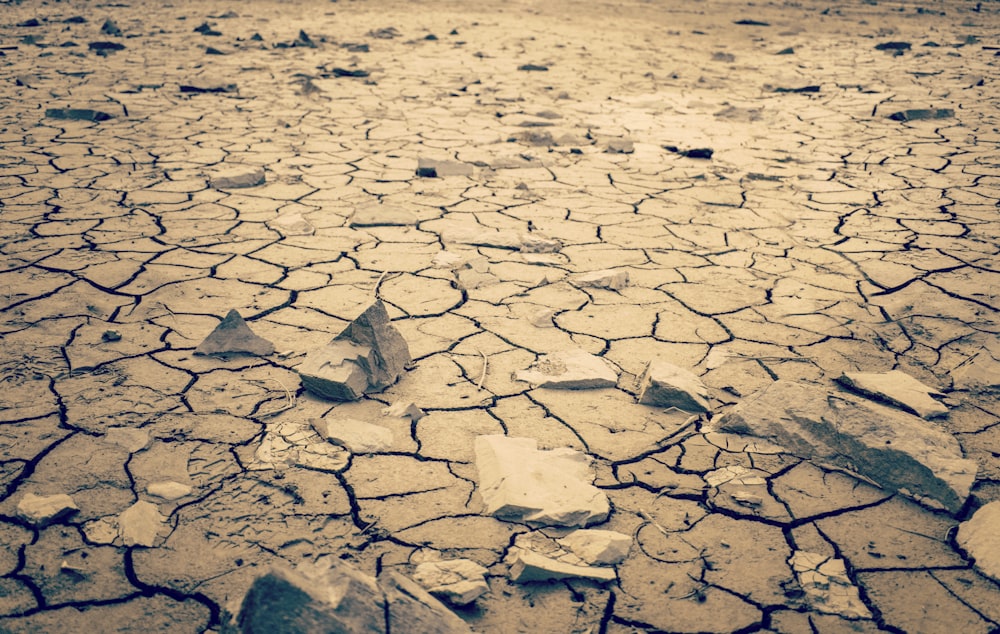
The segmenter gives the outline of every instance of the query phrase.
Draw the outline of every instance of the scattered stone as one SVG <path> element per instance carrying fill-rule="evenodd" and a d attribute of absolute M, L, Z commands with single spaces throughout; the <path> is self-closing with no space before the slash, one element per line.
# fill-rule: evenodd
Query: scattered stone
<path fill-rule="evenodd" d="M 774 92 L 779 93 L 816 93 L 820 92 L 821 86 L 817 85 L 810 85 L 806 86 L 794 88 L 778 87 L 774 88 Z"/>
<path fill-rule="evenodd" d="M 125 45 L 117 42 L 98 41 L 88 43 L 88 48 L 100 55 L 106 55 L 112 52 L 123 50 L 126 48 Z"/>
<path fill-rule="evenodd" d="M 366 34 L 370 37 L 377 39 L 393 39 L 401 36 L 400 31 L 394 27 L 385 27 L 375 30 L 370 31 Z"/>
<path fill-rule="evenodd" d="M 115 330 L 106 330 L 101 337 L 101 341 L 105 343 L 110 343 L 114 342 L 121 341 L 122 337 L 121 333 Z"/>
<path fill-rule="evenodd" d="M 312 425 L 319 435 L 336 444 L 343 446 L 355 454 L 374 453 L 388 450 L 393 445 L 393 432 L 388 428 L 354 419 L 318 419 L 312 421 Z"/>
<path fill-rule="evenodd" d="M 237 92 L 237 85 L 233 82 L 205 80 L 192 81 L 194 82 L 183 83 L 178 86 L 181 93 L 195 94 L 210 93 L 232 93 Z"/>
<path fill-rule="evenodd" d="M 41 22 L 36 18 L 31 18 L 16 24 L 17 27 L 36 27 L 41 26 Z"/>
<path fill-rule="evenodd" d="M 121 30 L 117 25 L 112 19 L 108 18 L 102 25 L 101 29 L 101 33 L 115 37 L 121 37 L 123 34 Z"/>
<path fill-rule="evenodd" d="M 719 51 L 712 54 L 712 60 L 714 61 L 728 63 L 734 63 L 736 58 L 734 54 Z"/>
<path fill-rule="evenodd" d="M 922 383 L 913 377 L 898 370 L 884 373 L 870 373 L 846 372 L 837 379 L 841 384 L 866 396 L 887 402 L 926 419 L 947 415 L 949 409 L 931 396 L 944 396 L 940 392 Z"/>
<path fill-rule="evenodd" d="M 361 69 L 347 69 L 340 67 L 334 67 L 322 75 L 323 77 L 327 78 L 331 77 L 336 78 L 346 77 L 351 78 L 365 78 L 371 76 L 368 71 Z"/>
<path fill-rule="evenodd" d="M 530 438 L 511 438 L 499 435 L 478 436 L 474 443 L 480 495 L 485 503 L 485 513 L 503 519 L 537 525 L 583 526 L 604 521 L 611 510 L 605 493 L 590 484 L 590 459 L 584 454 L 572 449 L 537 450 L 537 440 Z"/>
<path fill-rule="evenodd" d="M 412 402 L 401 401 L 382 409 L 382 414 L 386 416 L 402 418 L 409 418 L 412 422 L 416 422 L 423 418 L 427 414 Z"/>
<path fill-rule="evenodd" d="M 38 495 L 28 492 L 17 505 L 17 515 L 37 528 L 42 528 L 60 520 L 79 511 L 79 507 L 75 503 L 71 496 L 64 494 L 58 494 L 47 496 Z"/>
<path fill-rule="evenodd" d="M 689 412 L 708 412 L 711 408 L 708 399 L 708 389 L 697 376 L 687 370 L 661 360 L 653 360 L 647 366 L 639 382 L 639 403 L 667 408 L 675 408 Z"/>
<path fill-rule="evenodd" d="M 409 210 L 389 205 L 371 205 L 354 210 L 349 220 L 350 227 L 397 226 L 407 226 L 416 225 L 418 221 L 417 215 Z"/>
<path fill-rule="evenodd" d="M 452 605 L 468 605 L 490 590 L 485 578 L 488 570 L 470 559 L 455 559 L 453 560 L 424 562 L 417 565 L 412 577 L 432 595 Z"/>
<path fill-rule="evenodd" d="M 963 522 L 959 525 L 956 537 L 956 542 L 972 559 L 977 569 L 994 580 L 1000 582 L 1000 501 L 994 501 L 978 509 L 969 520 Z"/>
<path fill-rule="evenodd" d="M 409 631 L 430 634 L 457 634 L 470 632 L 468 626 L 416 583 L 394 572 L 387 572 L 377 579 L 357 570 L 345 562 L 334 560 L 330 563 L 301 564 L 294 571 L 283 564 L 277 564 L 266 574 L 256 579 L 243 599 L 237 620 L 242 634 L 289 634 L 329 632 L 371 633 L 375 634 L 390 631 Z"/>
<path fill-rule="evenodd" d="M 780 380 L 741 401 L 715 423 L 718 430 L 771 439 L 783 446 L 793 455 L 834 466 L 868 479 L 889 490 L 896 491 L 930 506 L 956 512 L 963 506 L 975 479 L 977 468 L 975 461 L 964 458 L 959 444 L 953 436 L 915 416 L 844 394 L 786 380 Z"/>
<path fill-rule="evenodd" d="M 264 356 L 272 354 L 275 349 L 273 343 L 253 333 L 237 310 L 231 309 L 226 316 L 216 327 L 197 347 L 194 354 L 199 355 L 222 355 L 245 354 Z"/>
<path fill-rule="evenodd" d="M 293 46 L 299 47 L 312 48 L 317 48 L 317 45 L 312 39 L 305 31 L 300 29 L 297 38 L 293 44 Z"/>
<path fill-rule="evenodd" d="M 88 22 L 84 16 L 73 16 L 63 20 L 63 23 L 72 24 L 81 24 Z"/>
<path fill-rule="evenodd" d="M 566 579 L 589 579 L 602 582 L 613 581 L 618 577 L 613 567 L 590 565 L 577 555 L 564 548 L 559 542 L 538 531 L 518 535 L 505 560 L 510 566 L 510 576 L 512 581 L 520 583 Z"/>
<path fill-rule="evenodd" d="M 124 511 L 118 516 L 119 536 L 125 546 L 139 546 L 150 547 L 154 546 L 159 532 L 166 522 L 166 518 L 160 514 L 156 505 L 145 501 L 140 500 L 128 509 Z"/>
<path fill-rule="evenodd" d="M 541 328 L 550 328 L 555 326 L 553 319 L 557 313 L 554 309 L 547 308 L 538 311 L 532 315 L 529 320 L 533 326 Z"/>
<path fill-rule="evenodd" d="M 820 612 L 837 615 L 850 619 L 871 619 L 872 615 L 865 604 L 861 601 L 858 589 L 851 581 L 847 573 L 844 560 L 806 551 L 795 551 L 788 561 L 800 586 L 805 594 L 805 598 L 812 608 Z"/>
<path fill-rule="evenodd" d="M 628 139 L 613 139 L 607 142 L 605 150 L 606 153 L 617 154 L 630 154 L 634 152 L 634 142 Z"/>
<path fill-rule="evenodd" d="M 223 34 L 216 30 L 210 25 L 206 21 L 201 24 L 192 31 L 200 33 L 204 36 L 220 36 Z"/>
<path fill-rule="evenodd" d="M 65 120 L 88 121 L 98 122 L 105 121 L 112 119 L 113 115 L 105 112 L 91 109 L 72 109 L 53 108 L 46 110 L 46 117 L 51 118 Z"/>
<path fill-rule="evenodd" d="M 672 145 L 666 145 L 662 147 L 668 151 L 675 153 L 687 158 L 700 159 L 711 159 L 714 153 L 714 150 L 710 148 L 697 148 L 684 150 Z"/>
<path fill-rule="evenodd" d="M 301 236 L 312 235 L 315 233 L 315 229 L 311 223 L 299 212 L 291 212 L 280 215 L 278 218 L 267 222 L 267 226 L 279 232 L 284 236 Z"/>
<path fill-rule="evenodd" d="M 559 389 L 591 389 L 613 387 L 617 384 L 618 374 L 606 359 L 588 353 L 581 349 L 572 349 L 542 356 L 526 370 L 519 371 L 514 375 L 517 380 L 527 382 L 542 388 Z"/>
<path fill-rule="evenodd" d="M 531 64 L 525 64 L 518 67 L 518 70 L 523 71 L 534 72 L 547 71 L 549 70 L 548 66 L 543 65 Z"/>
<path fill-rule="evenodd" d="M 209 176 L 209 184 L 217 189 L 232 189 L 252 187 L 265 183 L 265 172 L 263 167 L 243 165 L 224 165 Z"/>
<path fill-rule="evenodd" d="M 889 42 L 880 43 L 875 46 L 875 50 L 884 51 L 903 51 L 911 49 L 911 43 L 900 41 L 891 41 Z"/>
<path fill-rule="evenodd" d="M 378 299 L 346 328 L 328 345 L 310 352 L 297 369 L 307 390 L 321 397 L 333 400 L 357 400 L 362 394 L 381 391 L 393 384 L 411 360 L 408 346 L 402 336 L 391 323 L 383 303 Z"/>
<path fill-rule="evenodd" d="M 117 516 L 108 516 L 99 518 L 86 523 L 82 526 L 82 530 L 88 541 L 94 544 L 110 545 L 120 540 Z"/>
<path fill-rule="evenodd" d="M 759 21 L 751 19 L 742 19 L 733 23 L 737 25 L 760 26 L 770 26 L 770 24 L 766 22 Z"/>
<path fill-rule="evenodd" d="M 911 109 L 893 113 L 888 116 L 889 119 L 902 122 L 918 120 L 930 120 L 950 118 L 954 117 L 954 111 L 951 109 Z"/>
<path fill-rule="evenodd" d="M 171 501 L 185 497 L 191 494 L 193 490 L 191 486 L 173 481 L 157 481 L 149 484 L 146 489 L 148 495 Z"/>
<path fill-rule="evenodd" d="M 472 176 L 475 168 L 470 164 L 453 161 L 418 158 L 418 164 L 416 170 L 416 176 L 431 178 L 437 177 L 460 176 Z"/>
<path fill-rule="evenodd" d="M 793 47 L 787 47 L 777 52 L 776 55 L 790 55 L 795 54 L 795 51 Z"/>
<path fill-rule="evenodd" d="M 589 564 L 596 565 L 615 565 L 624 561 L 627 556 L 632 543 L 632 537 L 616 531 L 594 529 L 577 530 L 562 538 L 557 539 L 558 543 Z"/>
<path fill-rule="evenodd" d="M 254 453 L 254 458 L 248 466 L 249 470 L 273 470 L 296 466 L 327 472 L 339 472 L 348 465 L 350 456 L 348 451 L 327 441 L 310 424 L 289 421 L 269 426 L 260 445 Z"/>
<path fill-rule="evenodd" d="M 627 271 L 621 270 L 606 269 L 582 274 L 575 276 L 570 279 L 571 283 L 578 287 L 582 287 L 603 288 L 611 290 L 620 290 L 628 286 L 629 280 L 629 275 Z"/>
<path fill-rule="evenodd" d="M 207 46 L 205 49 L 205 53 L 209 55 L 225 55 L 228 54 L 219 49 L 215 48 L 211 46 Z"/>

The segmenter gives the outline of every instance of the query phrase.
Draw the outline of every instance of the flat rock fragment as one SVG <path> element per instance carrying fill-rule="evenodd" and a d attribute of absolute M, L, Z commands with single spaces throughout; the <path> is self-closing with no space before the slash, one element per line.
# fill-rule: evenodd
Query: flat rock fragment
<path fill-rule="evenodd" d="M 237 92 L 237 84 L 225 81 L 197 80 L 179 84 L 179 89 L 181 93 L 199 94 L 202 93 L 232 93 Z"/>
<path fill-rule="evenodd" d="M 265 173 L 264 168 L 259 166 L 233 165 L 225 166 L 214 172 L 209 177 L 210 185 L 218 189 L 234 189 L 252 187 L 262 184 L 265 180 Z"/>
<path fill-rule="evenodd" d="M 242 634 L 299 634 L 308 632 L 357 633 L 379 634 L 388 631 L 391 623 L 396 623 L 392 630 L 420 632 L 431 634 L 453 634 L 469 632 L 468 626 L 414 582 L 391 571 L 376 579 L 343 562 L 335 561 L 331 564 L 304 564 L 293 570 L 285 565 L 276 565 L 266 574 L 257 578 L 244 596 L 237 620 Z"/>
<path fill-rule="evenodd" d="M 591 478 L 589 460 L 586 455 L 571 449 L 537 450 L 537 440 L 530 438 L 512 438 L 498 435 L 478 436 L 474 443 L 480 495 L 485 503 L 485 513 L 503 519 L 537 525 L 584 526 L 604 521 L 610 513 L 610 505 L 605 493 L 588 482 Z"/>
<path fill-rule="evenodd" d="M 46 110 L 46 117 L 55 119 L 98 122 L 111 120 L 114 116 L 106 112 L 91 109 L 75 108 L 51 108 Z"/>
<path fill-rule="evenodd" d="M 414 580 L 421 584 L 430 594 L 453 605 L 467 605 L 490 590 L 485 578 L 488 570 L 470 559 L 454 559 L 441 561 L 429 561 L 418 564 L 413 574 Z"/>
<path fill-rule="evenodd" d="M 253 333 L 237 310 L 231 309 L 226 316 L 216 327 L 198 346 L 195 351 L 195 355 L 217 355 L 248 354 L 262 356 L 266 356 L 273 353 L 275 349 L 273 343 Z"/>
<path fill-rule="evenodd" d="M 319 419 L 312 422 L 313 426 L 321 436 L 336 444 L 344 446 L 353 453 L 371 453 L 388 450 L 393 444 L 393 435 L 391 430 L 385 427 L 354 419 Z"/>
<path fill-rule="evenodd" d="M 578 287 L 584 287 L 603 288 L 613 290 L 620 290 L 628 286 L 629 280 L 629 276 L 627 271 L 607 269 L 580 274 L 571 278 L 571 283 Z"/>
<path fill-rule="evenodd" d="M 631 536 L 615 531 L 596 529 L 579 529 L 556 541 L 562 546 L 587 563 L 593 565 L 616 565 L 624 561 L 628 554 L 633 540 Z"/>
<path fill-rule="evenodd" d="M 193 490 L 190 485 L 185 484 L 174 481 L 157 481 L 149 484 L 146 489 L 148 495 L 171 501 L 179 499 L 191 494 Z"/>
<path fill-rule="evenodd" d="M 349 464 L 350 454 L 341 447 L 331 444 L 309 424 L 289 421 L 275 424 L 269 427 L 254 454 L 254 458 L 247 468 L 253 470 L 264 470 L 281 469 L 293 466 L 305 467 L 320 471 L 335 472 L 343 470 Z"/>
<path fill-rule="evenodd" d="M 914 416 L 849 395 L 787 380 L 779 380 L 740 402 L 718 419 L 716 429 L 768 439 L 781 445 L 794 455 L 830 465 L 861 476 L 891 491 L 896 491 L 928 505 L 956 512 L 965 504 L 977 472 L 975 461 L 964 458 L 960 445 L 952 435 Z"/>
<path fill-rule="evenodd" d="M 417 224 L 418 218 L 416 214 L 406 209 L 388 205 L 369 205 L 355 210 L 350 217 L 349 225 L 353 227 L 396 226 L 408 226 Z"/>
<path fill-rule="evenodd" d="M 542 388 L 559 389 L 591 389 L 613 387 L 617 384 L 618 374 L 605 359 L 589 353 L 581 349 L 573 349 L 544 355 L 526 370 L 517 371 L 515 378 Z"/>
<path fill-rule="evenodd" d="M 690 412 L 708 412 L 711 408 L 708 399 L 708 390 L 699 377 L 689 371 L 662 360 L 653 360 L 647 366 L 639 382 L 639 403 L 667 408 L 671 407 Z"/>
<path fill-rule="evenodd" d="M 925 385 L 913 377 L 896 369 L 886 373 L 872 373 L 846 372 L 836 380 L 840 383 L 864 395 L 889 402 L 926 419 L 947 415 L 949 409 L 931 396 L 940 394 L 937 390 Z"/>
<path fill-rule="evenodd" d="M 35 526 L 41 528 L 58 521 L 76 512 L 80 509 L 68 494 L 40 495 L 28 492 L 17 505 L 17 515 L 21 518 Z"/>
<path fill-rule="evenodd" d="M 918 120 L 932 120 L 950 118 L 955 116 L 954 110 L 943 108 L 937 109 L 910 109 L 896 112 L 888 115 L 889 119 L 896 121 L 904 122 Z"/>
<path fill-rule="evenodd" d="M 166 522 L 166 518 L 160 514 L 156 505 L 146 501 L 140 500 L 119 515 L 118 520 L 119 536 L 125 546 L 139 546 L 150 547 L 154 546 L 159 532 Z"/>
<path fill-rule="evenodd" d="M 973 560 L 976 567 L 984 574 L 996 581 L 1000 582 L 1000 501 L 995 501 L 985 505 L 976 511 L 969 520 L 963 522 L 959 525 L 956 537 L 956 542 Z"/>
<path fill-rule="evenodd" d="M 561 249 L 562 245 L 560 241 L 543 236 L 533 232 L 523 232 L 507 230 L 487 229 L 466 229 L 447 232 L 444 236 L 445 241 L 474 246 L 484 246 L 505 249 L 516 250 L 527 253 L 556 253 Z"/>
<path fill-rule="evenodd" d="M 279 232 L 284 236 L 302 236 L 313 235 L 315 232 L 315 228 L 301 213 L 295 212 L 281 214 L 275 219 L 267 222 L 267 226 Z"/>
<path fill-rule="evenodd" d="M 850 580 L 843 560 L 805 551 L 795 551 L 789 560 L 789 564 L 792 568 L 809 604 L 817 611 L 842 616 L 849 619 L 871 619 L 871 614 L 866 605 L 861 601 L 858 589 Z"/>
<path fill-rule="evenodd" d="M 614 568 L 610 566 L 593 565 L 562 546 L 558 541 L 536 531 L 517 536 L 505 559 L 510 566 L 510 579 L 517 583 L 535 582 L 565 579 L 588 579 L 602 582 L 613 581 L 618 577 Z"/>
<path fill-rule="evenodd" d="M 399 332 L 391 323 L 383 303 L 378 299 L 326 346 L 313 350 L 296 369 L 302 379 L 305 388 L 318 396 L 332 400 L 346 401 L 359 399 L 363 394 L 381 391 L 395 383 L 411 359 L 407 343 Z"/>
<path fill-rule="evenodd" d="M 418 158 L 418 164 L 416 170 L 417 176 L 430 178 L 456 176 L 472 176 L 474 169 L 473 165 L 456 161 L 428 159 L 429 158 Z"/>

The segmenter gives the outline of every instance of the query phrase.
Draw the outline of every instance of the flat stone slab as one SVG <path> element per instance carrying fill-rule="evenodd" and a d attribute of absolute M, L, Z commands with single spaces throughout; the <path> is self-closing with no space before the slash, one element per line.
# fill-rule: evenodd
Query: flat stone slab
<path fill-rule="evenodd" d="M 593 565 L 615 565 L 621 563 L 627 557 L 633 540 L 631 536 L 615 531 L 596 529 L 579 529 L 564 537 L 557 539 L 557 542 L 587 563 Z"/>
<path fill-rule="evenodd" d="M 947 415 L 949 409 L 930 395 L 943 395 L 933 388 L 925 385 L 913 377 L 897 370 L 884 373 L 872 373 L 846 372 L 836 380 L 843 385 L 866 396 L 885 401 L 927 419 Z"/>
<path fill-rule="evenodd" d="M 917 417 L 846 394 L 786 380 L 779 380 L 740 402 L 718 419 L 715 426 L 719 430 L 773 440 L 795 455 L 860 475 L 889 490 L 896 491 L 930 506 L 956 512 L 964 505 L 976 476 L 976 461 L 964 458 L 960 445 L 952 435 Z"/>
<path fill-rule="evenodd" d="M 469 559 L 454 559 L 452 560 L 423 562 L 418 564 L 413 574 L 414 580 L 421 584 L 430 594 L 442 600 L 455 605 L 467 605 L 490 590 L 485 578 L 488 569 Z"/>
<path fill-rule="evenodd" d="M 265 172 L 263 166 L 233 165 L 231 166 L 223 166 L 209 175 L 209 184 L 213 187 L 219 189 L 235 189 L 252 187 L 265 183 Z"/>
<path fill-rule="evenodd" d="M 995 501 L 985 505 L 976 511 L 970 519 L 960 524 L 956 537 L 956 542 L 973 560 L 976 567 L 984 574 L 1000 583 L 1000 501 Z"/>
<path fill-rule="evenodd" d="M 836 614 L 849 619 L 871 619 L 871 613 L 860 598 L 858 589 L 851 581 L 847 574 L 844 560 L 806 551 L 795 551 L 788 561 L 809 604 L 817 611 L 830 614 Z"/>
<path fill-rule="evenodd" d="M 647 366 L 639 382 L 639 403 L 667 408 L 671 407 L 690 412 L 708 412 L 711 408 L 708 398 L 708 389 L 702 382 L 700 378 L 689 371 L 662 360 L 653 360 Z"/>
<path fill-rule="evenodd" d="M 45 496 L 27 492 L 17 505 L 17 515 L 34 526 L 41 528 L 79 511 L 78 507 L 71 496 L 64 494 L 58 494 Z"/>
<path fill-rule="evenodd" d="M 195 351 L 195 355 L 221 355 L 248 354 L 262 356 L 266 356 L 273 353 L 275 349 L 273 343 L 253 333 L 243 318 L 237 310 L 232 309 L 216 327 L 199 345 Z"/>
<path fill-rule="evenodd" d="M 627 271 L 608 269 L 590 272 L 574 276 L 570 279 L 571 283 L 578 287 L 585 287 L 602 288 L 612 290 L 620 290 L 628 286 L 629 282 L 629 275 Z"/>
<path fill-rule="evenodd" d="M 267 226 L 285 236 L 302 236 L 313 235 L 315 232 L 315 227 L 300 213 L 294 212 L 279 215 L 276 219 L 267 222 Z"/>
<path fill-rule="evenodd" d="M 537 440 L 530 438 L 513 438 L 497 435 L 477 436 L 474 444 L 480 494 L 485 504 L 485 513 L 503 519 L 536 525 L 569 526 L 584 526 L 604 521 L 610 513 L 610 505 L 605 493 L 590 484 L 590 458 L 574 449 L 537 450 Z"/>
<path fill-rule="evenodd" d="M 112 119 L 113 115 L 99 110 L 79 108 L 51 108 L 46 110 L 46 117 L 55 119 L 64 120 L 86 121 L 99 122 Z"/>
<path fill-rule="evenodd" d="M 313 427 L 321 436 L 334 443 L 345 447 L 353 453 L 370 453 L 384 451 L 390 448 L 393 442 L 393 435 L 391 430 L 385 427 L 350 418 L 343 419 L 319 419 L 312 422 Z"/>
<path fill-rule="evenodd" d="M 150 547 L 154 546 L 160 530 L 165 526 L 166 518 L 160 514 L 156 505 L 146 501 L 140 500 L 121 513 L 118 518 L 119 536 L 124 546 L 139 546 Z"/>
<path fill-rule="evenodd" d="M 510 579 L 516 583 L 547 581 L 565 579 L 588 579 L 602 582 L 613 581 L 618 577 L 614 567 L 592 565 L 561 545 L 558 541 L 537 532 L 518 535 L 506 558 L 510 566 Z"/>
<path fill-rule="evenodd" d="M 516 380 L 527 382 L 538 387 L 554 389 L 589 389 L 613 387 L 617 384 L 618 374 L 607 360 L 580 349 L 574 349 L 545 355 L 525 370 L 518 371 L 515 375 Z"/>

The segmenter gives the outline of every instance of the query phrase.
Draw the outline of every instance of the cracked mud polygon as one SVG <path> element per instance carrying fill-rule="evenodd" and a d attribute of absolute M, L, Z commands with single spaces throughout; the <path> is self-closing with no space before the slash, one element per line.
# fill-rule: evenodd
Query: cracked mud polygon
<path fill-rule="evenodd" d="M 394 571 L 410 577 L 420 562 L 466 558 L 486 568 L 487 593 L 453 611 L 476 632 L 991 632 L 1000 627 L 1000 585 L 955 539 L 957 527 L 1000 496 L 1000 343 L 999 5 L 995 2 L 735 2 L 456 2 L 450 1 L 50 2 L 0 2 L 0 630 L 12 632 L 217 632 L 228 628 L 252 582 L 279 560 L 292 566 L 336 557 L 371 575 Z M 780 380 L 836 391 L 843 372 L 883 373 L 898 369 L 927 385 L 948 413 L 923 422 L 953 437 L 976 473 L 967 496 L 953 509 L 856 473 L 847 454 L 828 462 L 766 442 L 743 442 L 713 427 L 725 413 Z M 612 579 L 514 582 L 509 552 L 531 531 L 559 538 L 569 530 L 488 516 L 477 487 L 476 437 L 534 438 L 540 451 L 574 449 L 588 457 L 590 482 L 607 496 L 611 512 L 595 526 L 633 538 Z M 396 383 L 351 402 L 326 401 L 305 391 L 296 369 L 310 351 L 325 345 L 378 298 L 413 356 Z M 572 349 L 600 357 L 618 377 L 616 385 L 566 391 L 517 379 L 544 356 Z M 706 388 L 711 411 L 697 414 L 638 402 L 641 377 L 654 359 L 696 374 Z M 195 349 L 233 308 L 275 349 L 267 354 L 195 355 Z M 388 429 L 364 446 L 330 436 L 329 421 L 353 421 L 359 434 Z M 24 511 L 36 498 L 65 504 L 44 520 Z"/>

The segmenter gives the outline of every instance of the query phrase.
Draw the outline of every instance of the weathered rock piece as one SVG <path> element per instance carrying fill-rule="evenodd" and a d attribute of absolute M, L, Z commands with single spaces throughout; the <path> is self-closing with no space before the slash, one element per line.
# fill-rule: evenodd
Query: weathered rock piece
<path fill-rule="evenodd" d="M 263 167 L 255 166 L 233 165 L 224 167 L 210 175 L 209 180 L 210 185 L 218 189 L 232 189 L 252 187 L 262 184 L 265 180 L 265 172 Z"/>
<path fill-rule="evenodd" d="M 897 370 L 884 373 L 870 373 L 846 372 L 836 380 L 842 384 L 862 394 L 879 400 L 883 400 L 926 419 L 947 415 L 949 409 L 930 395 L 942 395 L 936 390 L 926 385 L 909 375 Z"/>
<path fill-rule="evenodd" d="M 316 431 L 310 424 L 293 421 L 288 421 L 267 426 L 268 430 L 254 454 L 254 458 L 246 467 L 251 470 L 269 470 L 297 466 L 330 472 L 342 471 L 349 464 L 350 454 L 344 448 L 331 444 Z"/>
<path fill-rule="evenodd" d="M 166 518 L 160 514 L 156 505 L 146 501 L 140 500 L 121 513 L 118 518 L 119 536 L 125 546 L 139 546 L 150 547 L 154 546 L 159 532 L 166 522 Z"/>
<path fill-rule="evenodd" d="M 976 511 L 970 519 L 960 524 L 956 537 L 956 542 L 973 560 L 976 567 L 983 573 L 996 581 L 1000 582 L 1000 501 L 995 501 L 985 505 Z"/>
<path fill-rule="evenodd" d="M 148 495 L 171 501 L 184 497 L 191 494 L 194 489 L 189 485 L 173 481 L 157 481 L 149 484 L 146 489 Z"/>
<path fill-rule="evenodd" d="M 559 389 L 592 389 L 616 386 L 618 374 L 605 359 L 588 353 L 581 349 L 572 349 L 542 356 L 526 370 L 518 371 L 515 375 L 516 379 L 544 388 Z"/>
<path fill-rule="evenodd" d="M 976 475 L 977 463 L 964 457 L 956 439 L 946 432 L 914 416 L 849 395 L 791 381 L 779 380 L 742 401 L 717 420 L 717 430 L 771 439 L 799 457 L 831 465 L 862 476 L 889 490 L 896 491 L 923 503 L 955 512 L 961 508 L 968 496 Z"/>
<path fill-rule="evenodd" d="M 653 360 L 647 366 L 639 382 L 639 403 L 661 407 L 672 407 L 690 412 L 708 412 L 711 408 L 708 398 L 708 389 L 696 375 L 682 368 L 661 360 Z"/>
<path fill-rule="evenodd" d="M 311 235 L 315 233 L 315 228 L 301 213 L 295 212 L 282 214 L 275 219 L 267 222 L 267 226 L 285 236 L 300 236 Z"/>
<path fill-rule="evenodd" d="M 391 429 L 354 419 L 320 419 L 312 421 L 313 428 L 323 437 L 348 449 L 353 453 L 367 453 L 384 451 L 391 447 L 393 442 L 393 435 Z"/>
<path fill-rule="evenodd" d="M 588 482 L 591 477 L 588 457 L 574 449 L 537 450 L 537 440 L 530 438 L 511 438 L 499 435 L 478 436 L 474 444 L 478 474 L 479 493 L 485 503 L 485 513 L 503 519 L 537 525 L 583 526 L 604 521 L 611 511 L 606 494 Z"/>
<path fill-rule="evenodd" d="M 99 110 L 75 108 L 51 108 L 46 110 L 46 117 L 55 119 L 99 122 L 109 120 L 114 117 L 110 114 Z"/>
<path fill-rule="evenodd" d="M 471 164 L 454 161 L 429 159 L 425 158 L 418 158 L 418 165 L 416 169 L 417 176 L 424 177 L 472 176 L 474 170 Z"/>
<path fill-rule="evenodd" d="M 20 501 L 17 506 L 17 515 L 21 518 L 35 526 L 41 528 L 46 526 L 75 513 L 79 510 L 72 497 L 66 494 L 58 494 L 46 496 L 27 493 Z"/>
<path fill-rule="evenodd" d="M 468 626 L 415 583 L 395 573 L 386 573 L 377 580 L 342 562 L 336 561 L 331 564 L 302 565 L 293 570 L 284 565 L 276 565 L 266 574 L 256 579 L 243 600 L 237 622 L 243 634 L 345 634 L 382 633 L 390 630 L 448 634 L 470 632 Z"/>
<path fill-rule="evenodd" d="M 953 109 L 941 109 L 913 109 L 905 110 L 893 113 L 888 116 L 889 119 L 896 121 L 904 122 L 916 120 L 931 120 L 949 118 L 955 117 Z"/>
<path fill-rule="evenodd" d="M 224 81 L 196 80 L 194 81 L 180 84 L 179 89 L 181 93 L 191 93 L 195 94 L 202 93 L 230 93 L 237 92 L 237 84 Z"/>
<path fill-rule="evenodd" d="M 359 399 L 362 394 L 381 391 L 395 383 L 411 358 L 406 341 L 391 323 L 383 303 L 378 299 L 348 326 L 328 345 L 312 351 L 296 369 L 302 379 L 304 387 L 312 393 L 327 399 L 345 401 Z"/>
<path fill-rule="evenodd" d="M 555 540 L 539 532 L 532 532 L 517 536 L 506 558 L 506 562 L 510 564 L 510 579 L 517 583 L 579 578 L 601 581 L 614 581 L 617 577 L 615 568 L 607 566 L 594 566 L 562 546 Z"/>
<path fill-rule="evenodd" d="M 567 549 L 587 563 L 594 565 L 615 565 L 624 561 L 627 556 L 633 540 L 631 536 L 615 531 L 596 529 L 580 529 L 556 540 L 562 547 Z"/>
<path fill-rule="evenodd" d="M 870 619 L 872 615 L 860 598 L 858 588 L 854 586 L 847 574 L 845 565 L 842 559 L 828 557 L 820 554 L 802 551 L 795 551 L 789 560 L 789 564 L 792 568 L 809 604 L 817 611 L 831 614 L 835 614 L 851 619 Z"/>
<path fill-rule="evenodd" d="M 484 577 L 489 570 L 469 559 L 456 559 L 441 561 L 429 561 L 418 564 L 412 577 L 432 595 L 454 605 L 468 605 L 490 589 Z"/>
<path fill-rule="evenodd" d="M 619 270 L 613 270 L 607 269 L 581 274 L 573 277 L 570 281 L 577 287 L 584 287 L 603 288 L 611 290 L 619 290 L 628 286 L 629 280 L 629 276 L 627 271 Z"/>
<path fill-rule="evenodd" d="M 248 354 L 265 356 L 273 353 L 275 349 L 273 343 L 253 333 L 237 310 L 231 309 L 226 316 L 216 327 L 198 346 L 195 351 L 195 355 L 215 355 Z"/>

